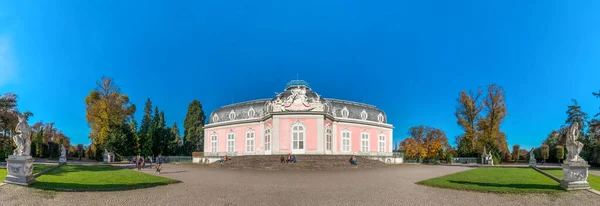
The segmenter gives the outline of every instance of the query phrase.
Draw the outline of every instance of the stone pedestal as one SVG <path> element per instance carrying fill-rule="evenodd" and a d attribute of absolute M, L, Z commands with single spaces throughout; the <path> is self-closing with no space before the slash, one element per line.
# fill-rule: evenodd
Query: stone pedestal
<path fill-rule="evenodd" d="M 66 157 L 60 157 L 59 160 L 59 164 L 61 165 L 66 164 L 67 160 L 66 161 Z"/>
<path fill-rule="evenodd" d="M 489 159 L 491 160 L 488 160 L 487 164 L 490 165 L 494 165 L 493 160 L 494 159 Z"/>
<path fill-rule="evenodd" d="M 534 159 L 530 159 L 529 162 L 529 167 L 536 167 L 537 165 L 536 160 Z"/>
<path fill-rule="evenodd" d="M 8 173 L 4 182 L 7 183 L 27 186 L 35 182 L 35 178 L 32 174 L 33 168 L 33 160 L 31 156 L 19 156 L 11 155 L 6 159 L 7 163 L 7 169 Z"/>
<path fill-rule="evenodd" d="M 566 162 L 562 165 L 564 177 L 560 185 L 563 188 L 567 190 L 572 190 L 589 189 L 590 187 L 588 181 L 587 183 L 588 171 L 589 165 L 584 161 L 579 161 L 577 162 Z"/>

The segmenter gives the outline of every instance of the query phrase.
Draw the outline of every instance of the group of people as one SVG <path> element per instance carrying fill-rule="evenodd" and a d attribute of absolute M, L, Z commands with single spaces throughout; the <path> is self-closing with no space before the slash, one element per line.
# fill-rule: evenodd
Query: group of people
<path fill-rule="evenodd" d="M 349 161 L 351 165 L 352 164 L 353 165 L 357 165 L 357 161 L 356 156 L 352 155 Z"/>
<path fill-rule="evenodd" d="M 143 167 L 144 169 L 146 161 L 148 161 L 150 164 L 150 168 L 152 168 L 152 165 L 153 161 L 152 157 L 147 157 L 146 159 L 139 155 L 138 155 L 135 160 L 135 162 L 137 166 L 137 170 L 140 171 Z M 164 161 L 161 155 L 160 154 L 157 158 L 156 156 L 156 171 L 159 175 L 162 168 L 162 164 Z"/>
<path fill-rule="evenodd" d="M 296 159 L 295 155 L 291 155 L 291 153 L 289 153 L 287 158 L 284 158 L 283 154 L 281 157 L 280 155 L 280 162 L 282 163 L 286 162 L 284 163 L 296 163 Z"/>

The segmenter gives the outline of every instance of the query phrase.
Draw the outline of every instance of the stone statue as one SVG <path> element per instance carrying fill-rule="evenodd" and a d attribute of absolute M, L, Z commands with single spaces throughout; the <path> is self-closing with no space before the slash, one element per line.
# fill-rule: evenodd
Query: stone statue
<path fill-rule="evenodd" d="M 582 151 L 583 145 L 584 144 L 578 141 L 577 140 L 579 135 L 578 124 L 577 122 L 574 122 L 569 129 L 569 132 L 567 133 L 566 144 L 568 154 L 567 155 L 567 160 L 572 162 L 576 162 L 584 160 L 578 154 Z"/>
<path fill-rule="evenodd" d="M 25 117 L 21 115 L 18 115 L 18 123 L 15 130 L 17 134 L 13 137 L 13 140 L 17 146 L 18 147 L 14 150 L 13 155 L 20 156 L 29 156 L 30 154 L 31 138 L 31 130 L 27 122 Z"/>
<path fill-rule="evenodd" d="M 61 151 L 61 157 L 66 157 L 66 150 L 64 146 L 65 145 L 61 145 L 61 149 L 60 147 Z"/>
<path fill-rule="evenodd" d="M 530 160 L 535 159 L 534 152 L 534 148 L 532 148 L 529 153 L 530 157 Z"/>

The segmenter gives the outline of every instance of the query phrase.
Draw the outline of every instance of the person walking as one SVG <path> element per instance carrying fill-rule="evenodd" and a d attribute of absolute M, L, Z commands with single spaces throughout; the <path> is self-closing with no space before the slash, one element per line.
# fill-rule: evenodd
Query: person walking
<path fill-rule="evenodd" d="M 157 174 L 160 174 L 160 172 L 162 168 L 162 159 L 160 154 L 156 159 L 156 164 L 157 162 L 156 168 Z"/>

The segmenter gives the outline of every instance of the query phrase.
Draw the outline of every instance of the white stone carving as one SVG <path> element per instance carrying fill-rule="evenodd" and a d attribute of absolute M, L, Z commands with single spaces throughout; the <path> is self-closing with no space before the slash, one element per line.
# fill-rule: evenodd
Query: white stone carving
<path fill-rule="evenodd" d="M 290 89 L 291 94 L 284 100 L 281 99 L 282 93 L 277 96 L 275 100 L 267 104 L 267 108 L 272 112 L 297 111 L 325 111 L 325 104 L 321 103 L 321 99 L 319 95 L 315 93 L 317 97 L 310 98 L 306 95 L 307 91 L 307 88 L 303 86 L 297 86 L 294 88 Z"/>
<path fill-rule="evenodd" d="M 229 114 L 229 120 L 235 120 L 236 116 L 235 112 L 233 111 L 235 110 L 231 110 L 231 112 Z"/>
<path fill-rule="evenodd" d="M 366 120 L 368 117 L 368 113 L 363 109 L 361 113 L 361 118 L 362 120 Z"/>
<path fill-rule="evenodd" d="M 579 154 L 583 148 L 583 144 L 577 140 L 579 136 L 578 123 L 576 122 L 571 125 L 567 134 L 566 142 L 567 152 L 568 150 L 567 158 L 562 165 L 564 177 L 560 184 L 564 189 L 569 190 L 573 190 L 586 189 L 590 188 L 589 184 L 587 181 L 588 174 L 588 170 L 589 166 L 587 162 L 579 156 Z"/>
<path fill-rule="evenodd" d="M 21 115 L 18 115 L 18 123 L 15 130 L 16 134 L 13 138 L 13 140 L 17 146 L 18 147 L 14 150 L 13 155 L 18 156 L 29 156 L 30 154 L 31 138 L 31 130 L 27 122 L 25 117 Z"/>
<path fill-rule="evenodd" d="M 254 118 L 255 117 L 255 113 L 256 113 L 254 109 L 251 107 L 248 111 L 248 117 L 250 118 Z"/>
<path fill-rule="evenodd" d="M 65 145 L 61 145 L 60 149 L 61 155 L 59 159 L 59 164 L 65 164 L 66 162 L 66 150 L 64 146 Z"/>
<path fill-rule="evenodd" d="M 219 118 L 217 114 L 214 114 L 213 117 L 213 122 L 218 122 L 219 120 Z"/>
<path fill-rule="evenodd" d="M 103 157 L 103 161 L 104 163 L 108 163 L 112 162 L 113 158 L 113 154 L 107 151 L 109 150 L 105 149 L 104 152 Z"/>
<path fill-rule="evenodd" d="M 8 173 L 4 181 L 6 183 L 21 185 L 27 186 L 35 182 L 35 179 L 32 173 L 34 165 L 33 164 L 33 158 L 30 156 L 23 156 L 11 155 L 6 159 L 7 163 L 7 171 Z"/>
<path fill-rule="evenodd" d="M 378 122 L 383 123 L 384 119 L 384 117 L 382 113 L 379 113 L 377 118 L 378 120 Z"/>
<path fill-rule="evenodd" d="M 529 153 L 530 157 L 529 162 L 529 166 L 532 167 L 536 167 L 537 165 L 534 153 L 534 148 L 532 148 Z"/>
<path fill-rule="evenodd" d="M 347 107 L 344 106 L 342 110 L 341 111 L 341 116 L 345 118 L 348 118 L 349 114 L 349 109 L 348 111 Z"/>

